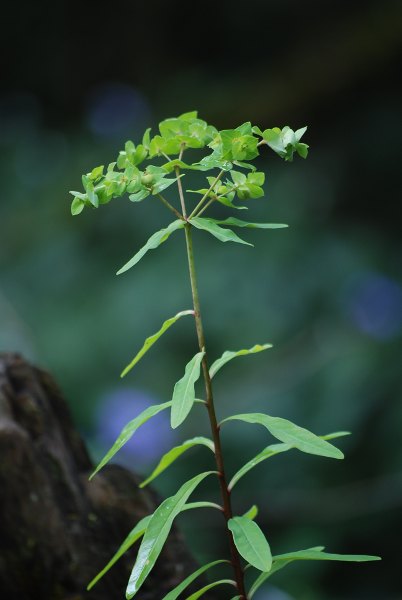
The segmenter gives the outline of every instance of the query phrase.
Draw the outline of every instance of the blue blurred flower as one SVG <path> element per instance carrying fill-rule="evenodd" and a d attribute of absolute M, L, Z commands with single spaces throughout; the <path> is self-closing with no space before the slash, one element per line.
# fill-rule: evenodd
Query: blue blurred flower
<path fill-rule="evenodd" d="M 358 328 L 365 333 L 377 339 L 385 340 L 395 337 L 401 333 L 402 329 L 402 286 L 395 281 L 383 275 L 374 273 L 367 273 L 360 276 L 354 283 L 349 293 L 347 304 L 348 311 Z"/>

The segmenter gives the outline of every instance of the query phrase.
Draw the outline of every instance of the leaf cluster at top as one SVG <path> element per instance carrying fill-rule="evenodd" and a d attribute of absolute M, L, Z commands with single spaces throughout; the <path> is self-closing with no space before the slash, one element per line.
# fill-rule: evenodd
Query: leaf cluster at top
<path fill-rule="evenodd" d="M 265 177 L 263 173 L 258 173 L 250 162 L 259 155 L 259 146 L 266 145 L 287 161 L 291 161 L 295 152 L 305 159 L 309 147 L 299 141 L 306 128 L 300 129 L 295 132 L 288 127 L 262 130 L 248 122 L 236 128 L 219 131 L 214 127 L 198 117 L 197 111 L 185 113 L 176 118 L 169 118 L 159 123 L 159 133 L 151 138 L 150 129 L 146 130 L 140 144 L 136 145 L 129 140 L 114 162 L 110 163 L 106 169 L 103 165 L 82 176 L 83 191 L 70 191 L 74 197 L 71 207 L 72 215 L 78 215 L 86 206 L 95 208 L 127 193 L 131 202 L 140 202 L 150 195 L 160 195 L 162 191 L 177 181 L 179 170 L 188 170 L 209 171 L 215 169 L 225 172 L 230 172 L 230 177 L 222 182 L 213 177 L 207 177 L 209 187 L 195 192 L 233 208 L 243 208 L 232 204 L 236 195 L 241 200 L 263 197 L 264 193 L 262 187 Z M 188 165 L 182 160 L 183 152 L 187 149 L 203 149 L 208 148 L 208 153 L 198 161 Z M 161 159 L 160 164 L 149 164 L 144 168 L 140 168 L 144 160 Z M 233 167 L 240 167 L 252 171 L 246 175 Z M 172 173 L 176 177 L 168 177 Z"/>

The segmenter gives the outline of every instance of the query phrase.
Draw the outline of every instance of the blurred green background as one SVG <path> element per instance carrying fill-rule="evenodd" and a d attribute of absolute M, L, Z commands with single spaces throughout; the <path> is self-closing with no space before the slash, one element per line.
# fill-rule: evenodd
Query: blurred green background
<path fill-rule="evenodd" d="M 291 453 L 261 464 L 238 484 L 233 502 L 240 513 L 256 502 L 260 509 L 259 519 L 276 553 L 321 544 L 333 552 L 380 554 L 384 562 L 369 564 L 302 564 L 283 570 L 256 600 L 402 600 L 399 566 L 402 533 L 401 368 L 402 312 L 400 167 L 402 130 L 401 89 L 402 4 L 398 1 L 307 2 L 250 0 L 246 3 L 121 2 L 103 7 L 96 2 L 42 2 L 10 6 L 4 22 L 0 103 L 2 192 L 0 206 L 0 350 L 18 351 L 53 373 L 68 399 L 77 424 L 96 458 L 113 442 L 122 425 L 150 403 L 166 401 L 197 345 L 192 320 L 182 319 L 123 382 L 118 375 L 147 335 L 157 330 L 164 319 L 191 306 L 183 235 L 178 234 L 119 279 L 113 273 L 170 217 L 154 198 L 136 206 L 124 199 L 71 218 L 69 189 L 80 189 L 80 174 L 113 160 L 128 137 L 137 142 L 145 128 L 184 111 L 198 109 L 201 117 L 221 129 L 235 127 L 248 119 L 262 127 L 309 125 L 304 141 L 311 145 L 308 160 L 285 164 L 271 152 L 264 152 L 257 167 L 267 173 L 266 198 L 250 202 L 249 219 L 289 223 L 290 229 L 244 234 L 256 248 L 224 245 L 196 231 L 195 248 L 209 356 L 266 342 L 275 344 L 272 350 L 228 364 L 215 381 L 219 416 L 254 410 L 285 417 L 320 434 L 344 428 L 354 434 L 337 442 L 348 458 L 340 462 Z M 149 472 L 160 454 L 175 443 L 208 428 L 203 413 L 196 407 L 194 417 L 178 431 L 170 432 L 166 415 L 149 423 L 118 460 L 141 473 Z M 262 428 L 232 423 L 222 431 L 229 473 L 271 442 Z M 227 550 L 220 539 L 220 520 L 209 514 L 206 523 L 193 514 L 180 516 L 180 523 L 194 543 L 199 560 L 217 558 Z M 192 451 L 154 483 L 163 495 L 173 493 L 179 483 L 211 463 L 203 450 Z M 186 187 L 194 188 L 198 180 L 186 174 Z M 171 187 L 166 195 L 175 201 Z M 214 214 L 227 215 L 223 207 Z"/>

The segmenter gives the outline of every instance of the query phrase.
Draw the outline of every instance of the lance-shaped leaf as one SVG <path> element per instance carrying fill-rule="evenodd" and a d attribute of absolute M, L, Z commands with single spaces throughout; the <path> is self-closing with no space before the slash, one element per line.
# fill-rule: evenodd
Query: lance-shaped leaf
<path fill-rule="evenodd" d="M 184 316 L 189 315 L 194 315 L 194 310 L 186 310 L 178 313 L 173 317 L 164 321 L 161 328 L 154 334 L 148 337 L 145 341 L 142 347 L 129 364 L 125 368 L 119 377 L 124 377 L 139 361 L 155 342 L 179 319 Z"/>
<path fill-rule="evenodd" d="M 177 586 L 166 595 L 164 597 L 162 600 L 176 600 L 178 597 L 192 582 L 206 571 L 216 565 L 229 562 L 226 560 L 216 560 L 205 565 L 201 567 L 185 579 Z"/>
<path fill-rule="evenodd" d="M 351 562 L 364 562 L 381 560 L 381 557 L 369 555 L 355 555 L 327 553 L 316 548 L 292 552 L 274 556 L 274 561 L 303 560 L 317 560 Z"/>
<path fill-rule="evenodd" d="M 97 472 L 98 473 L 111 459 L 131 438 L 140 426 L 149 420 L 149 419 L 163 410 L 171 406 L 171 401 L 165 403 L 148 407 L 135 418 L 125 425 L 112 447 L 110 449 L 102 459 L 90 477 L 91 480 Z"/>
<path fill-rule="evenodd" d="M 240 468 L 233 477 L 228 485 L 228 489 L 232 490 L 235 484 L 248 472 L 258 464 L 263 461 L 270 457 L 282 452 L 292 449 L 292 446 L 285 444 L 274 444 L 269 446 L 262 451 Z"/>
<path fill-rule="evenodd" d="M 187 597 L 186 600 L 197 600 L 208 591 L 213 588 L 220 585 L 226 584 L 234 586 L 236 586 L 236 585 L 235 581 L 227 579 L 224 579 L 208 584 L 199 590 Z"/>
<path fill-rule="evenodd" d="M 232 533 L 235 545 L 241 556 L 254 567 L 263 572 L 267 572 L 271 569 L 272 563 L 272 557 L 269 545 L 263 533 L 257 524 L 252 520 L 244 516 L 238 516 L 228 520 L 228 526 Z"/>
<path fill-rule="evenodd" d="M 233 226 L 247 228 L 268 229 L 272 229 L 287 228 L 288 226 L 287 224 L 271 223 L 257 223 L 244 221 L 240 219 L 234 217 L 230 217 L 224 220 L 214 220 L 217 224 L 224 225 Z"/>
<path fill-rule="evenodd" d="M 234 358 L 240 356 L 257 353 L 263 351 L 267 349 L 272 348 L 272 344 L 266 344 L 260 345 L 258 344 L 249 349 L 244 349 L 237 351 L 225 351 L 222 356 L 218 359 L 211 365 L 209 373 L 211 378 L 228 362 Z"/>
<path fill-rule="evenodd" d="M 172 398 L 171 421 L 171 426 L 173 429 L 178 427 L 185 419 L 188 415 L 192 407 L 195 400 L 195 391 L 194 386 L 200 375 L 201 362 L 205 353 L 206 352 L 198 352 L 186 366 L 184 375 L 175 385 Z"/>
<path fill-rule="evenodd" d="M 271 575 L 293 562 L 299 560 L 339 561 L 344 562 L 364 562 L 381 560 L 381 558 L 377 556 L 363 555 L 352 555 L 334 554 L 323 552 L 324 548 L 323 546 L 316 547 L 274 556 L 272 570 L 268 573 L 262 573 L 256 580 L 250 589 L 249 596 L 251 598 L 257 590 Z"/>
<path fill-rule="evenodd" d="M 96 576 L 88 585 L 87 588 L 88 591 L 93 588 L 96 583 L 108 572 L 111 568 L 124 554 L 135 542 L 143 536 L 151 518 L 150 514 L 139 521 L 135 527 L 131 531 L 120 546 L 118 550 L 107 564 Z"/>
<path fill-rule="evenodd" d="M 270 571 L 266 573 L 261 573 L 254 582 L 250 589 L 247 596 L 251 599 L 255 593 L 267 579 L 271 577 L 275 573 L 283 568 L 292 562 L 291 560 L 280 562 L 282 561 L 275 561 L 275 557 L 273 557 L 273 562 L 272 567 Z M 308 549 L 313 550 L 319 552 L 325 549 L 322 545 L 321 547 L 316 547 Z"/>
<path fill-rule="evenodd" d="M 278 417 L 274 417 L 260 413 L 250 413 L 237 415 L 225 419 L 221 422 L 232 420 L 239 420 L 250 423 L 263 425 L 277 439 L 306 453 L 327 457 L 341 459 L 344 457 L 342 452 L 330 443 L 309 431 L 285 419 Z"/>
<path fill-rule="evenodd" d="M 205 230 L 222 242 L 226 242 L 230 241 L 252 246 L 252 244 L 248 243 L 237 236 L 232 230 L 223 228 L 211 219 L 204 218 L 198 217 L 193 218 L 188 221 L 195 227 L 201 230 Z"/>
<path fill-rule="evenodd" d="M 156 232 L 151 236 L 143 247 L 117 272 L 118 276 L 128 270 L 140 261 L 143 256 L 150 250 L 152 250 L 156 248 L 168 239 L 169 236 L 176 230 L 184 227 L 184 221 L 177 219 L 179 220 L 174 221 L 167 227 L 161 230 Z"/>
<path fill-rule="evenodd" d="M 142 541 L 129 581 L 126 592 L 126 597 L 128 600 L 135 596 L 138 591 L 152 569 L 161 551 L 169 533 L 175 518 L 182 510 L 187 500 L 196 487 L 209 475 L 214 472 L 205 472 L 196 476 L 181 486 L 177 493 L 164 501 L 156 510 L 152 516 Z"/>
<path fill-rule="evenodd" d="M 135 542 L 143 536 L 146 530 L 152 515 L 148 515 L 138 522 L 125 539 L 111 559 L 106 565 L 87 586 L 88 592 L 98 582 Z M 206 501 L 199 501 L 197 502 L 191 502 L 184 505 L 182 512 L 189 510 L 201 508 L 213 508 L 221 511 L 222 509 L 218 504 Z M 225 561 L 216 561 L 219 562 L 227 562 Z"/>
<path fill-rule="evenodd" d="M 147 485 L 170 466 L 173 462 L 189 449 L 197 445 L 203 445 L 209 448 L 214 453 L 214 444 L 210 439 L 200 436 L 188 440 L 173 448 L 165 454 L 163 456 L 154 470 L 146 480 L 140 484 L 141 489 Z"/>
<path fill-rule="evenodd" d="M 267 447 L 261 452 L 254 457 L 239 469 L 233 477 L 228 485 L 228 489 L 232 490 L 234 486 L 244 475 L 261 462 L 275 455 L 293 449 L 292 445 L 282 443 L 280 444 L 274 444 Z M 325 436 L 318 436 L 322 439 L 327 440 L 345 436 L 350 434 L 350 432 L 342 431 L 323 435 Z"/>

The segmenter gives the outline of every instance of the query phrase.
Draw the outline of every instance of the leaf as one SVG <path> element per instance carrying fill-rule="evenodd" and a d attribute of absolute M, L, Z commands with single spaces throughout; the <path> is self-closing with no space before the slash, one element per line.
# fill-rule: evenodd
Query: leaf
<path fill-rule="evenodd" d="M 139 521 L 135 527 L 131 531 L 125 539 L 111 559 L 107 564 L 95 577 L 87 586 L 87 591 L 91 590 L 95 585 L 111 568 L 124 554 L 137 540 L 143 536 L 145 532 L 150 520 L 152 515 L 148 515 Z"/>
<path fill-rule="evenodd" d="M 314 549 L 307 549 L 309 550 L 304 550 L 277 555 L 274 558 L 275 561 L 302 560 L 317 560 L 351 562 L 364 562 L 381 560 L 382 557 L 366 555 L 356 555 L 338 554 L 328 553 Z"/>
<path fill-rule="evenodd" d="M 141 201 L 150 195 L 150 191 L 144 188 L 142 189 L 141 189 L 137 192 L 129 195 L 129 200 L 132 202 L 139 202 Z"/>
<path fill-rule="evenodd" d="M 263 351 L 272 347 L 272 344 L 265 344 L 261 345 L 257 344 L 249 349 L 244 349 L 237 351 L 225 351 L 222 356 L 213 363 L 210 368 L 209 372 L 211 378 L 228 362 L 234 358 L 240 356 L 257 353 Z"/>
<path fill-rule="evenodd" d="M 163 410 L 171 406 L 171 401 L 165 403 L 151 406 L 143 411 L 135 418 L 125 425 L 114 444 L 102 459 L 92 474 L 89 479 L 91 480 L 111 459 L 131 438 L 137 430 L 137 429 L 151 418 Z"/>
<path fill-rule="evenodd" d="M 143 488 L 165 470 L 178 458 L 189 449 L 197 445 L 203 445 L 209 448 L 214 453 L 214 444 L 210 439 L 200 436 L 188 440 L 177 446 L 176 446 L 166 453 L 164 455 L 159 462 L 157 466 L 148 478 L 141 483 L 139 487 Z"/>
<path fill-rule="evenodd" d="M 277 439 L 298 449 L 303 452 L 316 455 L 340 459 L 344 457 L 342 452 L 334 446 L 308 430 L 301 427 L 285 419 L 278 417 L 273 417 L 260 413 L 251 413 L 247 414 L 236 415 L 225 419 L 221 423 L 230 420 L 239 420 L 250 423 L 263 425 Z"/>
<path fill-rule="evenodd" d="M 381 560 L 381 558 L 376 556 L 360 555 L 352 555 L 332 554 L 324 552 L 323 553 L 324 547 L 320 546 L 313 548 L 274 556 L 272 570 L 268 573 L 263 573 L 256 579 L 249 592 L 249 598 L 251 599 L 254 594 L 261 585 L 273 574 L 296 560 L 312 560 L 352 562 L 364 562 Z"/>
<path fill-rule="evenodd" d="M 183 507 L 182 511 L 191 510 L 189 509 L 208 508 L 213 508 L 222 511 L 222 507 L 219 504 L 207 501 L 200 501 L 196 502 L 188 503 Z"/>
<path fill-rule="evenodd" d="M 338 431 L 340 432 L 335 432 L 321 436 L 320 437 L 325 440 L 329 440 L 350 435 L 351 435 L 351 432 L 347 431 Z"/>
<path fill-rule="evenodd" d="M 148 515 L 138 522 L 125 539 L 110 561 L 106 565 L 87 586 L 88 592 L 98 582 L 135 542 L 143 536 L 146 530 L 152 515 Z M 212 502 L 199 502 L 186 503 L 182 509 L 182 512 L 189 510 L 200 508 L 212 508 L 222 510 L 220 506 Z M 226 561 L 216 561 L 219 562 L 228 562 Z"/>
<path fill-rule="evenodd" d="M 292 449 L 292 446 L 285 444 L 276 444 L 269 446 L 240 468 L 232 478 L 228 486 L 228 490 L 232 490 L 234 486 L 244 475 L 261 462 L 275 455 Z"/>
<path fill-rule="evenodd" d="M 255 505 L 254 505 L 245 513 L 244 513 L 243 517 L 253 520 L 255 519 L 255 518 L 258 514 L 258 507 Z"/>
<path fill-rule="evenodd" d="M 264 582 L 276 572 L 280 570 L 292 561 L 291 560 L 282 562 L 276 562 L 273 558 L 273 564 L 270 572 L 266 573 L 261 573 L 257 578 L 251 587 L 248 594 L 248 598 L 251 599 L 255 593 Z M 316 547 L 309 550 L 315 550 L 318 552 L 324 549 L 324 547 Z"/>
<path fill-rule="evenodd" d="M 188 596 L 186 600 L 196 600 L 206 593 L 209 590 L 219 585 L 226 584 L 233 585 L 231 586 L 236 586 L 236 583 L 232 580 L 224 579 L 208 584 L 196 592 Z"/>
<path fill-rule="evenodd" d="M 183 161 L 178 159 L 174 159 L 174 160 L 168 162 L 162 165 L 163 169 L 164 169 L 169 173 L 173 171 L 178 167 L 182 169 L 201 170 L 196 166 L 188 164 Z"/>
<path fill-rule="evenodd" d="M 156 232 L 150 237 L 145 245 L 117 272 L 117 276 L 121 274 L 128 270 L 140 261 L 143 256 L 150 250 L 152 250 L 156 248 L 168 239 L 169 236 L 176 230 L 184 227 L 184 222 L 181 220 L 174 221 L 166 228 Z"/>
<path fill-rule="evenodd" d="M 159 193 L 175 183 L 176 183 L 177 179 L 175 178 L 163 178 L 154 185 L 153 184 L 152 190 L 152 194 L 155 195 L 159 194 Z M 181 174 L 179 178 L 185 176 Z"/>
<path fill-rule="evenodd" d="M 280 453 L 293 449 L 294 447 L 288 444 L 274 444 L 267 447 L 244 465 L 237 472 L 233 477 L 228 485 L 228 489 L 232 490 L 235 484 L 247 473 L 261 462 Z M 342 431 L 324 435 L 319 437 L 324 440 L 328 440 L 349 435 L 350 432 Z"/>
<path fill-rule="evenodd" d="M 253 223 L 244 221 L 233 217 L 230 217 L 224 220 L 216 220 L 215 222 L 222 225 L 229 225 L 233 226 L 249 228 L 266 229 L 270 229 L 287 228 L 288 226 L 287 224 L 269 223 Z"/>
<path fill-rule="evenodd" d="M 254 567 L 264 572 L 268 572 L 271 568 L 272 564 L 272 557 L 269 545 L 263 533 L 259 527 L 255 522 L 244 516 L 238 516 L 228 520 L 228 526 L 232 533 L 235 545 L 241 556 Z"/>
<path fill-rule="evenodd" d="M 243 240 L 237 236 L 234 232 L 229 229 L 222 228 L 216 223 L 211 219 L 204 218 L 198 217 L 193 218 L 188 221 L 198 229 L 204 230 L 210 233 L 219 240 L 223 242 L 231 241 L 252 246 L 253 245 Z"/>
<path fill-rule="evenodd" d="M 85 202 L 80 198 L 77 195 L 73 200 L 71 204 L 71 213 L 73 216 L 77 215 L 81 213 L 85 206 Z"/>
<path fill-rule="evenodd" d="M 160 553 L 167 538 L 175 518 L 182 510 L 187 500 L 196 487 L 209 475 L 214 472 L 205 472 L 196 476 L 182 485 L 176 494 L 163 501 L 153 514 L 151 518 L 144 536 L 129 580 L 126 592 L 126 598 L 131 599 L 138 591 L 152 569 Z"/>
<path fill-rule="evenodd" d="M 139 361 L 144 355 L 161 336 L 178 320 L 182 317 L 188 315 L 194 315 L 194 310 L 186 310 L 178 313 L 173 317 L 168 319 L 163 323 L 161 328 L 154 334 L 146 338 L 146 339 L 142 347 L 138 352 L 133 359 L 125 368 L 122 372 L 120 376 L 121 378 L 125 376 Z"/>
<path fill-rule="evenodd" d="M 201 567 L 194 572 L 185 579 L 177 586 L 166 595 L 164 597 L 162 600 L 176 600 L 181 593 L 183 591 L 197 578 L 201 575 L 207 570 L 211 568 L 216 565 L 229 562 L 226 560 L 216 560 L 205 565 Z"/>
<path fill-rule="evenodd" d="M 205 352 L 198 352 L 186 366 L 184 375 L 175 385 L 172 398 L 171 421 L 171 427 L 174 429 L 178 427 L 185 419 L 188 415 L 192 407 L 195 400 L 195 391 L 194 386 L 200 375 L 201 362 L 204 356 Z"/>

